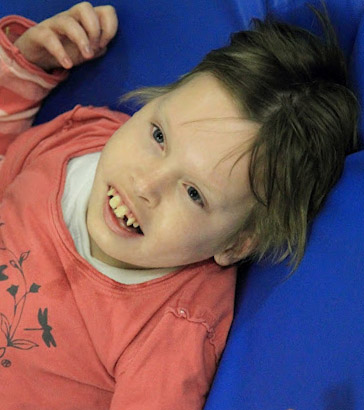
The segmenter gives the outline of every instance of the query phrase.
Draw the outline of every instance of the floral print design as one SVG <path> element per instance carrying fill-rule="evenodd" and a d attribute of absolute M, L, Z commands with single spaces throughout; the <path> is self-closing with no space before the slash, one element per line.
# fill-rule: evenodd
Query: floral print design
<path fill-rule="evenodd" d="M 24 265 L 30 254 L 30 250 L 21 253 L 19 257 L 12 251 L 4 246 L 4 244 L 0 243 L 0 256 L 3 250 L 9 253 L 12 257 L 9 261 L 9 265 L 5 264 L 0 265 L 0 282 L 9 281 L 10 285 L 6 290 L 7 294 L 6 296 L 0 294 L 0 302 L 10 296 L 13 302 L 13 313 L 11 318 L 0 311 L 0 331 L 4 334 L 6 341 L 6 345 L 0 345 L 0 356 L 2 367 L 11 367 L 11 361 L 5 358 L 7 349 L 12 348 L 23 350 L 29 350 L 40 346 L 32 340 L 21 338 L 17 338 L 17 333 L 22 320 L 23 313 L 26 305 L 27 298 L 32 297 L 39 292 L 41 287 L 38 283 L 33 283 L 29 286 L 27 282 Z M 48 308 L 43 309 L 39 308 L 38 313 L 38 322 L 40 327 L 22 329 L 26 331 L 42 331 L 42 338 L 47 347 L 56 347 L 56 342 L 52 334 L 52 328 L 48 323 Z M 15 272 L 19 274 L 21 279 L 20 284 L 16 285 L 11 283 L 13 279 L 8 271 L 10 265 L 15 268 Z M 5 224 L 0 221 L 0 228 Z"/>

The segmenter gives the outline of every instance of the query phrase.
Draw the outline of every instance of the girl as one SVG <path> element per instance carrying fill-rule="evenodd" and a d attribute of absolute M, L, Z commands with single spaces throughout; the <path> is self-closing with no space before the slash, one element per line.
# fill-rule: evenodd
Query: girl
<path fill-rule="evenodd" d="M 1 117 L 0 130 L 4 160 L 0 170 L 0 291 L 1 336 L 0 341 L 2 402 L 6 409 L 34 408 L 41 409 L 202 409 L 232 321 L 236 263 L 248 257 L 272 256 L 278 261 L 289 255 L 295 267 L 302 257 L 308 224 L 321 207 L 325 197 L 341 173 L 345 154 L 355 149 L 357 102 L 346 86 L 345 65 L 327 20 L 318 12 L 328 35 L 326 44 L 305 30 L 272 21 L 255 21 L 255 30 L 235 34 L 229 46 L 209 53 L 195 69 L 170 86 L 141 90 L 131 95 L 146 103 L 133 117 L 101 108 L 77 106 L 49 123 L 29 129 L 41 101 L 66 75 L 66 70 L 89 59 L 103 55 L 118 27 L 114 8 L 107 6 L 93 8 L 90 3 L 81 3 L 37 25 L 21 17 L 10 16 L 0 20 Z"/>

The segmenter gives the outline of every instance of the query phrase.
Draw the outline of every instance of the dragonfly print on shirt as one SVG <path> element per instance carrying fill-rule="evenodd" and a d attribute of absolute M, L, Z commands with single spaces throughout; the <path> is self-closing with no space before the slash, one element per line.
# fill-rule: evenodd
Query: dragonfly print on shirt
<path fill-rule="evenodd" d="M 26 306 L 27 298 L 34 297 L 39 291 L 41 286 L 34 282 L 29 286 L 26 276 L 25 262 L 30 256 L 31 251 L 29 250 L 22 252 L 19 257 L 11 250 L 5 247 L 4 243 L 0 241 L 0 329 L 3 336 L 0 339 L 0 359 L 3 367 L 8 367 L 12 364 L 5 356 L 9 349 L 30 350 L 39 346 L 35 341 L 17 336 L 21 328 L 23 316 Z M 31 324 L 22 330 L 29 332 L 42 332 L 42 338 L 47 347 L 56 347 L 56 342 L 52 334 L 52 328 L 48 323 L 48 308 L 38 309 L 38 325 Z M 5 306 L 10 307 L 11 314 L 5 314 L 2 310 Z M 5 224 L 0 222 L 0 230 Z"/>

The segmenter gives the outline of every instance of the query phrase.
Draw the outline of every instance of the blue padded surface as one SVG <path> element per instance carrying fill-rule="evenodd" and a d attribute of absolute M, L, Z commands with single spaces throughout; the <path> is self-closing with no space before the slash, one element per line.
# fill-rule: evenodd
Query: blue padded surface
<path fill-rule="evenodd" d="M 289 270 L 282 264 L 275 266 L 253 264 L 239 279 L 235 317 L 227 345 L 205 409 L 254 410 L 266 409 L 273 410 L 364 410 L 364 186 L 364 150 L 347 158 L 344 174 L 332 191 L 322 211 L 313 224 L 305 255 L 301 265 L 293 276 L 286 280 Z M 355 32 L 350 59 L 352 82 L 359 97 L 363 102 L 364 80 L 363 76 L 364 34 L 364 20 Z"/>
<path fill-rule="evenodd" d="M 304 260 L 294 276 L 282 283 L 289 270 L 282 264 L 275 266 L 254 265 L 240 274 L 235 318 L 226 349 L 204 410 L 288 410 L 364 410 L 364 359 L 363 355 L 364 315 L 363 243 L 364 233 L 364 151 L 348 157 L 344 175 L 331 194 L 324 208 L 314 223 Z M 44 122 L 80 103 L 86 105 L 105 105 L 131 113 L 127 108 L 117 105 L 118 97 L 123 93 L 140 86 L 166 84 L 192 68 L 207 51 L 227 43 L 230 32 L 248 28 L 251 17 L 264 17 L 269 10 L 286 21 L 317 31 L 317 24 L 311 13 L 304 6 L 305 0 L 172 0 L 109 0 L 117 9 L 120 25 L 120 29 L 106 56 L 98 61 L 88 63 L 73 70 L 71 77 L 48 98 L 37 119 L 37 123 Z M 364 22 L 359 26 L 364 7 L 362 0 L 327 0 L 331 18 L 338 31 L 339 40 L 351 65 L 352 79 L 361 101 L 364 93 L 363 64 Z M 32 2 L 25 0 L 0 1 L 0 16 L 19 13 L 37 22 L 75 4 L 76 0 L 39 0 Z M 107 1 L 94 0 L 93 5 L 105 4 Z"/>
<path fill-rule="evenodd" d="M 240 277 L 235 319 L 229 339 L 206 409 L 253 410 L 263 409 L 276 410 L 360 410 L 364 409 L 364 232 L 364 151 L 348 157 L 343 177 L 333 190 L 323 210 L 315 221 L 304 259 L 295 274 L 285 281 L 290 271 L 282 265 L 275 266 L 253 265 L 245 276 Z"/>
<path fill-rule="evenodd" d="M 253 6 L 246 2 L 246 7 L 250 14 L 239 14 L 239 2 L 232 0 L 225 0 L 221 2 L 206 0 L 187 1 L 183 0 L 156 0 L 111 1 L 95 0 L 91 2 L 95 6 L 107 3 L 113 5 L 117 10 L 120 28 L 106 56 L 100 60 L 86 64 L 74 69 L 68 81 L 48 98 L 46 109 L 41 110 L 36 123 L 47 121 L 64 111 L 71 109 L 76 104 L 103 106 L 107 105 L 111 108 L 131 113 L 130 108 L 118 105 L 118 97 L 128 91 L 144 85 L 162 85 L 173 81 L 196 65 L 211 48 L 217 48 L 227 43 L 231 31 L 236 31 L 248 24 L 247 16 L 253 15 L 264 16 L 264 1 L 257 1 Z M 75 0 L 55 0 L 51 2 L 39 0 L 31 4 L 25 0 L 13 0 L 9 2 L 0 2 L 0 16 L 10 14 L 21 14 L 35 21 L 40 21 L 77 3 Z"/>
<path fill-rule="evenodd" d="M 200 0 L 187 1 L 183 0 L 135 0 L 131 1 L 113 0 L 95 0 L 91 2 L 95 6 L 107 3 L 113 5 L 117 10 L 120 28 L 106 56 L 99 60 L 85 64 L 72 70 L 72 76 L 47 99 L 46 108 L 41 109 L 35 123 L 46 122 L 77 104 L 102 106 L 107 104 L 110 108 L 132 113 L 132 108 L 118 105 L 118 97 L 124 93 L 141 86 L 150 85 L 161 85 L 173 81 L 196 65 L 209 50 L 227 44 L 231 32 L 248 28 L 252 17 L 263 18 L 269 11 L 289 21 L 317 31 L 317 26 L 310 11 L 304 7 L 305 0 L 226 0 L 222 1 Z M 328 0 L 329 8 L 334 25 L 338 28 L 341 44 L 347 56 L 350 55 L 358 24 L 363 8 L 360 0 Z M 9 14 L 19 14 L 38 22 L 77 3 L 77 0 L 38 0 L 34 3 L 24 0 L 0 1 L 0 17 Z M 312 0 L 312 4 L 319 5 L 319 0 Z M 341 17 L 345 12 L 345 20 Z"/>

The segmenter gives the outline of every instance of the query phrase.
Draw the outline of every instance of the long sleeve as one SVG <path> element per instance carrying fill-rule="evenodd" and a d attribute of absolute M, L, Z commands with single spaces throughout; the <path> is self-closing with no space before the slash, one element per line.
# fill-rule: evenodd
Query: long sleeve
<path fill-rule="evenodd" d="M 7 148 L 16 137 L 18 135 L 30 127 L 41 105 L 42 100 L 48 95 L 50 91 L 69 75 L 66 70 L 61 69 L 55 70 L 50 74 L 26 60 L 19 50 L 13 44 L 18 37 L 35 23 L 23 17 L 17 16 L 8 16 L 0 20 L 0 156 L 6 153 Z"/>

